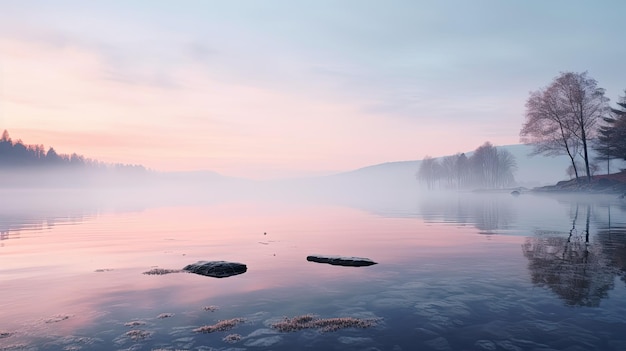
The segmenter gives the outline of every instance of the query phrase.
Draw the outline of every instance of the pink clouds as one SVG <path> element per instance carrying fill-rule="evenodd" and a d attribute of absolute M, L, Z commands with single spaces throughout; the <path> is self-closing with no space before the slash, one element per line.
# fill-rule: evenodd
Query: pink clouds
<path fill-rule="evenodd" d="M 452 127 L 437 125 L 421 129 L 416 121 L 405 119 L 391 119 L 384 114 L 365 113 L 361 102 L 354 100 L 323 99 L 323 95 L 265 86 L 252 81 L 232 80 L 210 72 L 205 65 L 191 61 L 169 67 L 163 74 L 168 83 L 163 85 L 154 79 L 156 73 L 149 67 L 116 67 L 93 47 L 74 45 L 53 46 L 31 41 L 22 42 L 4 38 L 0 42 L 0 48 L 5 58 L 3 127 L 25 142 L 52 146 L 62 153 L 76 152 L 102 161 L 141 164 L 157 170 L 182 170 L 209 169 L 228 175 L 264 178 L 346 170 L 386 161 L 421 158 L 426 154 L 459 152 L 458 140 L 445 140 L 450 134 Z M 474 142 L 477 146 L 485 140 Z"/>

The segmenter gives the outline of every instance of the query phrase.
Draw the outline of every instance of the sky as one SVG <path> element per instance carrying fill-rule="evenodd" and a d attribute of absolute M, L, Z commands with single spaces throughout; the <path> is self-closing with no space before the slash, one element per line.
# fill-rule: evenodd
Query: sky
<path fill-rule="evenodd" d="M 0 1 L 0 130 L 7 129 L 14 140 L 54 147 L 60 153 L 75 152 L 101 161 L 140 164 L 158 171 L 210 170 L 230 176 L 260 179 L 329 174 L 385 162 L 417 159 L 470 151 L 487 140 L 498 146 L 518 143 L 528 93 L 546 86 L 562 71 L 585 72 L 597 80 L 613 103 L 624 94 L 626 48 L 623 44 L 625 1 L 617 0 L 597 2 L 572 0 L 380 1 L 359 0 L 267 1 L 6 1 Z"/>

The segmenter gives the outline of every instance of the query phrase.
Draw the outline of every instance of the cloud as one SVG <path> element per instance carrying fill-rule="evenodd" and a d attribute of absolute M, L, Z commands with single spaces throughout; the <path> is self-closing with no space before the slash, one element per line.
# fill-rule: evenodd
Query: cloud
<path fill-rule="evenodd" d="M 3 124 L 26 131 L 39 128 L 57 133 L 54 142 L 90 156 L 111 158 L 120 155 L 133 163 L 151 162 L 151 168 L 194 168 L 234 167 L 231 160 L 256 166 L 265 162 L 297 168 L 345 169 L 388 160 L 466 151 L 488 139 L 496 143 L 516 143 L 528 91 L 544 86 L 561 70 L 588 70 L 611 95 L 624 92 L 618 73 L 626 50 L 616 29 L 623 5 L 615 2 L 609 14 L 604 7 L 558 2 L 446 2 L 396 1 L 390 4 L 373 1 L 320 2 L 267 1 L 262 3 L 214 2 L 186 2 L 182 5 L 154 0 L 149 7 L 141 3 L 99 2 L 88 7 L 76 2 L 42 3 L 36 14 L 28 5 L 11 4 L 0 15 L 0 51 L 4 68 Z M 122 131 L 118 149 L 105 147 L 117 143 L 108 137 Z M 568 16 L 562 16 L 561 7 L 568 5 Z M 74 139 L 60 132 L 81 135 Z M 191 151 L 177 161 L 175 155 Z"/>

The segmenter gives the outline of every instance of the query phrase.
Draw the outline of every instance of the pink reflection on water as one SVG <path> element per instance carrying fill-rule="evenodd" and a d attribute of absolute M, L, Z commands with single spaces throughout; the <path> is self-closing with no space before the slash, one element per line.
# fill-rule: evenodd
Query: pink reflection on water
<path fill-rule="evenodd" d="M 216 304 L 225 296 L 275 288 L 305 287 L 340 280 L 374 280 L 389 274 L 390 269 L 417 261 L 426 262 L 431 258 L 470 258 L 482 255 L 488 250 L 496 248 L 500 254 L 518 253 L 522 238 L 499 236 L 490 239 L 476 234 L 473 228 L 425 224 L 422 220 L 413 218 L 384 218 L 357 210 L 338 207 L 249 202 L 245 203 L 227 203 L 208 207 L 168 207 L 151 209 L 136 213 L 105 214 L 77 225 L 57 226 L 42 231 L 23 231 L 18 239 L 7 240 L 0 250 L 0 283 L 4 295 L 0 303 L 0 317 L 4 329 L 32 329 L 68 333 L 78 328 L 83 328 L 114 309 L 126 308 L 128 320 L 144 315 L 157 315 L 170 305 L 185 305 L 191 310 L 201 311 L 203 305 Z M 241 262 L 248 265 L 248 271 L 242 275 L 221 279 L 183 273 L 155 276 L 140 274 L 155 267 L 177 269 L 200 260 L 221 260 Z M 369 267 L 340 267 L 308 262 L 305 257 L 312 254 L 368 257 L 380 264 Z"/>

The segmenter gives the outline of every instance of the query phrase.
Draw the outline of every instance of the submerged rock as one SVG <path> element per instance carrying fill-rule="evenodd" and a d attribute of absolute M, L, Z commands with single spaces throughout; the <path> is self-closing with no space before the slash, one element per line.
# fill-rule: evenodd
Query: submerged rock
<path fill-rule="evenodd" d="M 377 263 L 367 258 L 354 257 L 332 256 L 311 255 L 307 257 L 307 261 L 315 262 L 320 263 L 325 263 L 333 265 L 348 266 L 358 267 L 363 266 L 368 266 L 373 265 Z"/>
<path fill-rule="evenodd" d="M 247 272 L 247 266 L 241 263 L 221 261 L 199 261 L 195 263 L 185 266 L 182 270 L 192 273 L 219 278 L 229 277 L 235 275 L 241 274 Z"/>

